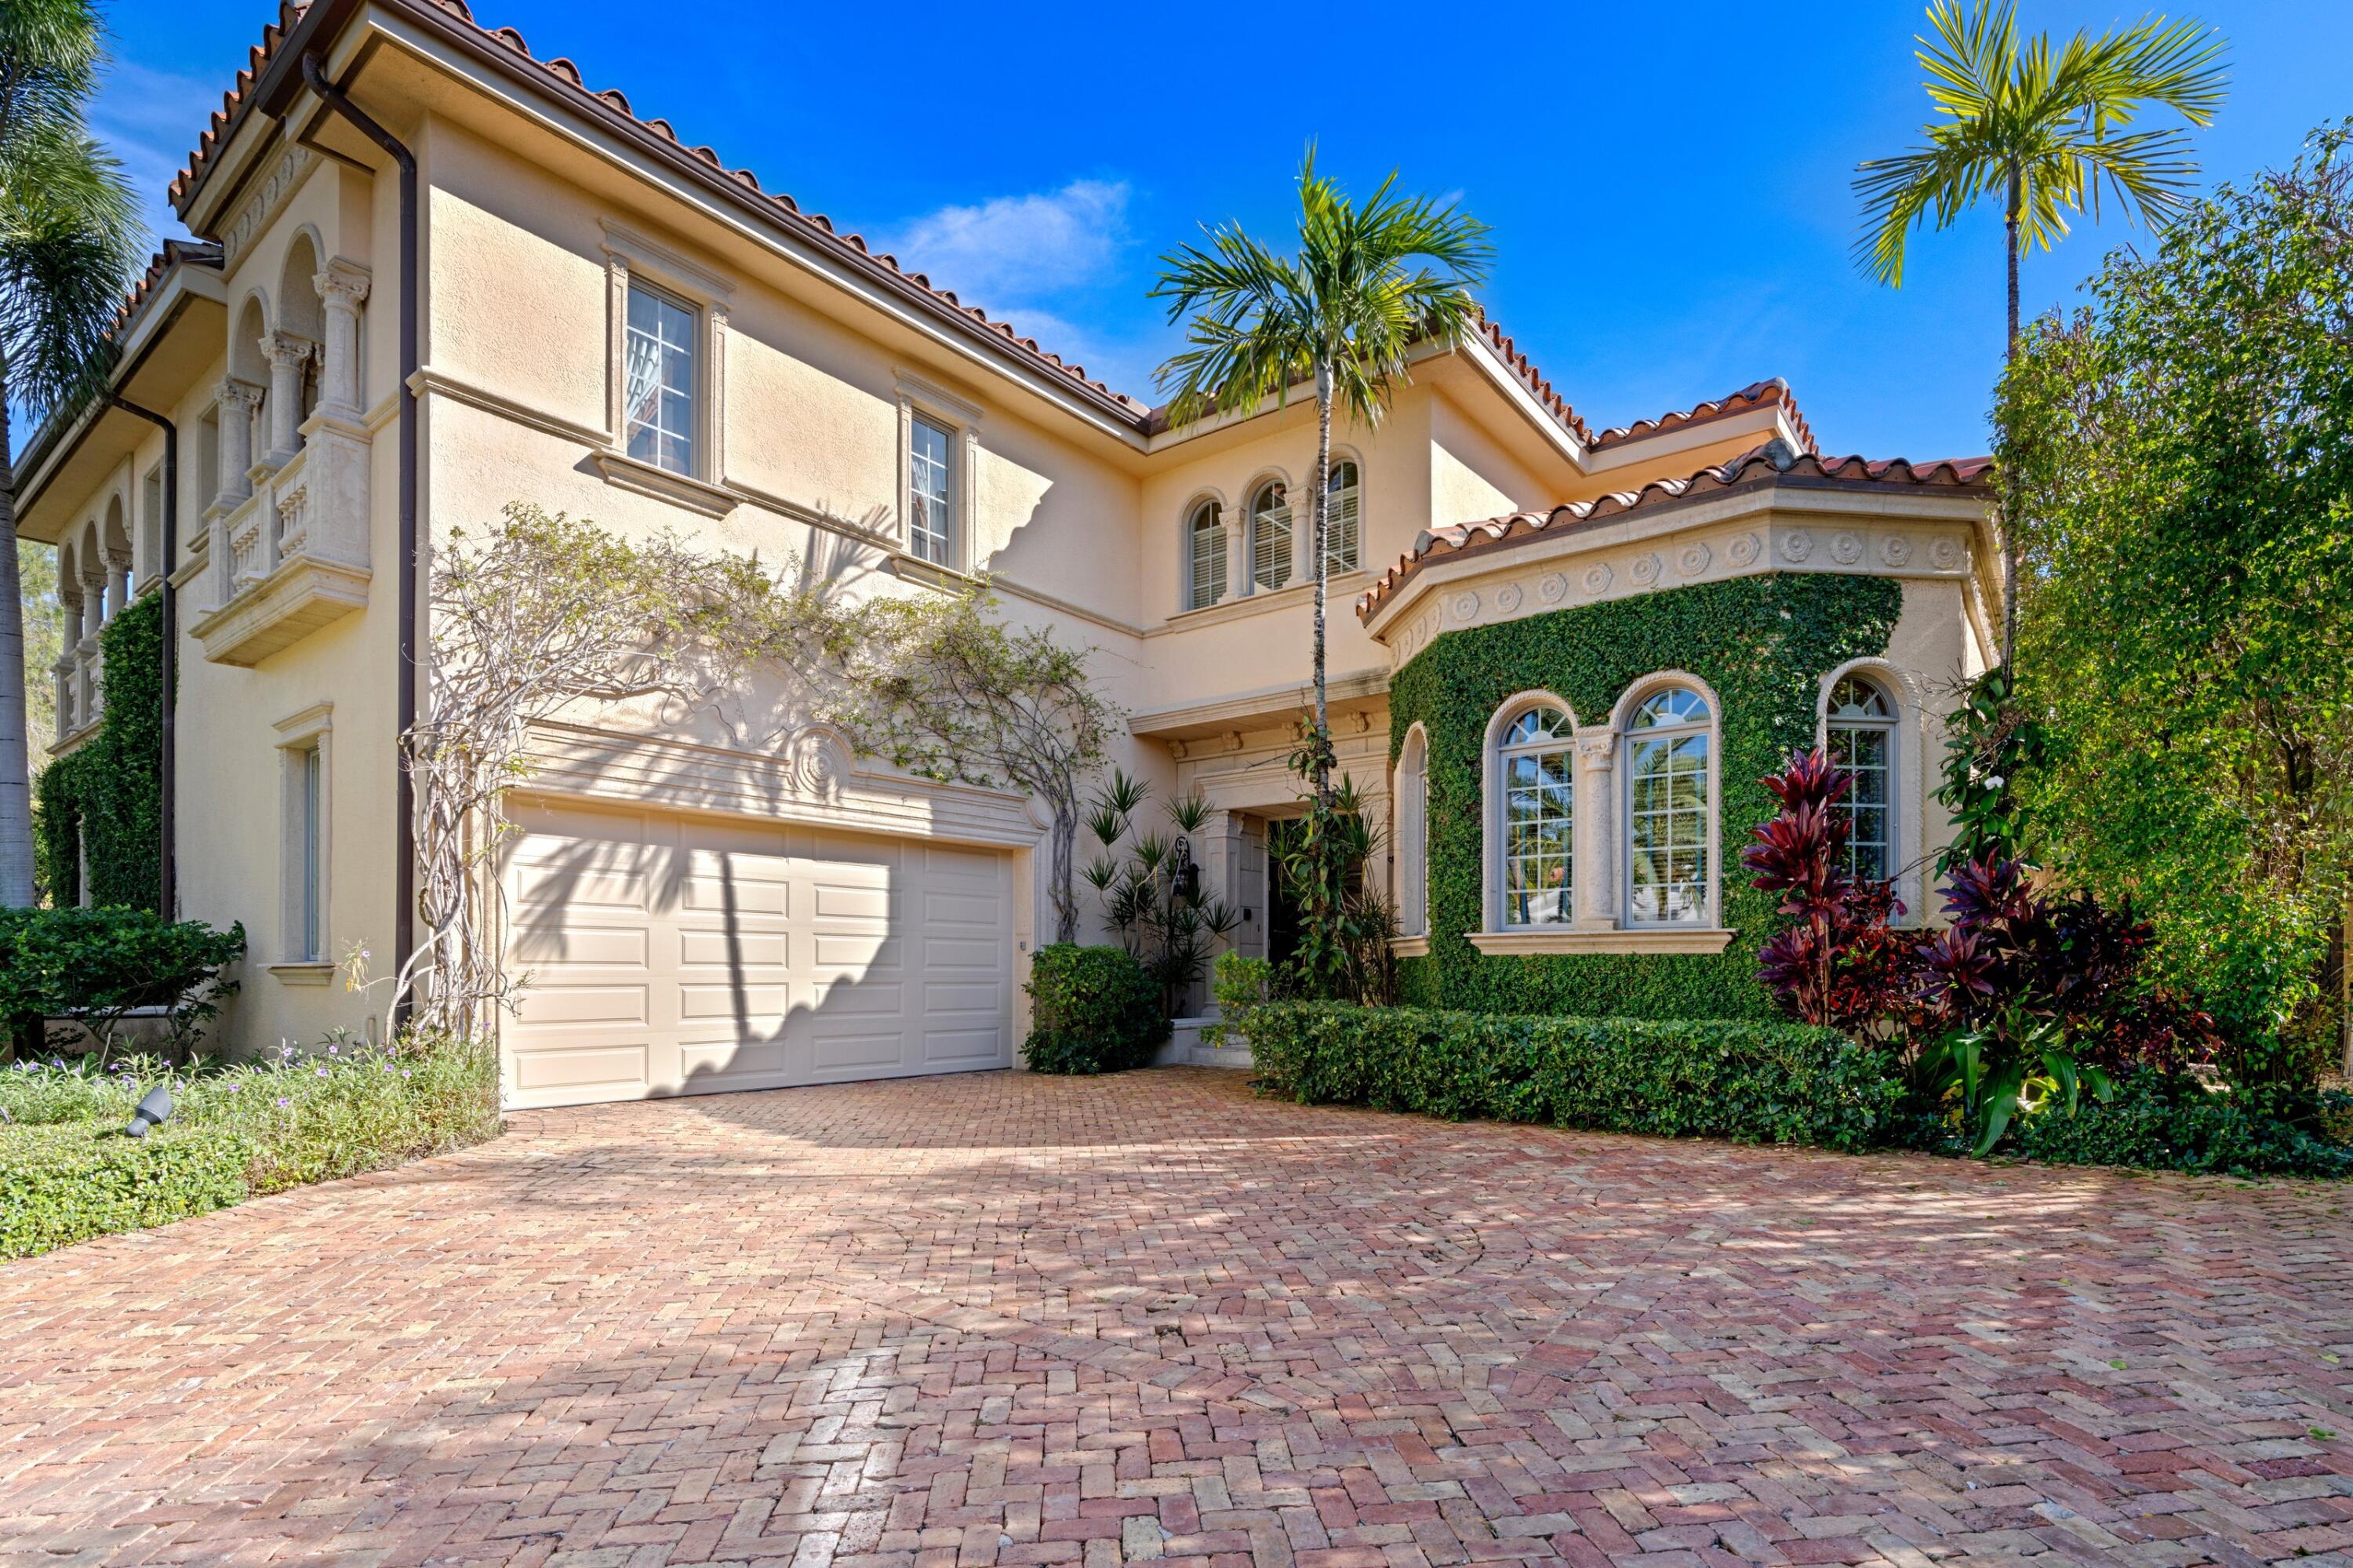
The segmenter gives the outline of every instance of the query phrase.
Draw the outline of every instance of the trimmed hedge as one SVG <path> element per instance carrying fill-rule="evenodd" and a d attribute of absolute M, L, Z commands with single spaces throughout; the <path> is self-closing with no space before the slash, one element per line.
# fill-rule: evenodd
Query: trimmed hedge
<path fill-rule="evenodd" d="M 1751 829 L 1774 815 L 1778 804 L 1758 781 L 1814 739 L 1820 677 L 1849 659 L 1883 653 L 1902 607 L 1902 585 L 1889 577 L 1819 574 L 1770 574 L 1638 595 L 1440 634 L 1394 675 L 1390 694 L 1392 766 L 1412 724 L 1421 722 L 1429 737 L 1428 851 L 1431 942 L 1429 955 L 1399 961 L 1399 1000 L 1422 1006 L 1599 1017 L 1771 1019 L 1776 1010 L 1757 978 L 1758 948 L 1779 925 L 1774 896 L 1757 892 L 1737 868 Z M 1502 702 L 1523 690 L 1548 690 L 1568 702 L 1581 724 L 1602 722 L 1632 682 L 1664 670 L 1683 670 L 1707 683 L 1720 697 L 1721 755 L 1714 760 L 1722 797 L 1717 855 L 1724 923 L 1739 934 L 1721 954 L 1618 954 L 1482 955 L 1461 934 L 1482 927 L 1482 752 L 1486 726 Z"/>
<path fill-rule="evenodd" d="M 1034 1000 L 1034 1027 L 1023 1047 L 1024 1060 L 1033 1072 L 1087 1075 L 1147 1065 L 1159 1044 L 1170 1036 L 1170 1024 L 1162 1011 L 1162 988 L 1139 960 L 1122 947 L 1050 944 L 1038 950 L 1026 991 Z"/>
<path fill-rule="evenodd" d="M 248 1195 L 247 1171 L 254 1150 L 233 1128 L 168 1124 L 142 1140 L 126 1138 L 119 1122 L 78 1122 L 0 1128 L 0 1258 L 28 1255 L 109 1234 L 149 1227 L 235 1205 Z"/>
<path fill-rule="evenodd" d="M 1904 1086 L 1891 1054 L 1859 1047 L 1833 1030 L 1783 1022 L 1570 1018 L 1490 1014 L 1296 1001 L 1270 1003 L 1250 1012 L 1249 1043 L 1262 1084 L 1303 1103 L 1362 1104 L 1383 1109 L 1664 1136 L 1703 1136 L 1858 1150 L 1881 1143 L 1895 1123 Z"/>
<path fill-rule="evenodd" d="M 2243 1176 L 2282 1175 L 2338 1179 L 2353 1177 L 2353 1148 L 2327 1137 L 2320 1125 L 2332 1111 L 2340 1113 L 2348 1097 L 2340 1093 L 2291 1096 L 2218 1090 L 2191 1076 L 2140 1071 L 2126 1077 L 2105 1105 L 2085 1101 L 2073 1118 L 2056 1111 L 2020 1119 L 2004 1150 L 2025 1157 L 2055 1164 L 2095 1164 Z"/>

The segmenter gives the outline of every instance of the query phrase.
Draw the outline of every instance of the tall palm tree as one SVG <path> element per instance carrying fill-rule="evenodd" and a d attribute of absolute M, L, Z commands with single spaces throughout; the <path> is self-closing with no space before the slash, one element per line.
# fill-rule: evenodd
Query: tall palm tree
<path fill-rule="evenodd" d="M 2010 0 L 1979 0 L 1965 14 L 1957 0 L 1932 0 L 1926 14 L 1935 37 L 1917 39 L 1928 92 L 1939 117 L 1926 128 L 1926 143 L 1894 157 L 1861 163 L 1853 186 L 1863 200 L 1866 227 L 1855 248 L 1859 263 L 1876 280 L 1900 288 L 1909 234 L 1930 217 L 1941 230 L 1988 195 L 1999 195 L 2005 213 L 2007 285 L 2006 361 L 2014 360 L 2020 338 L 2020 261 L 2028 245 L 2046 250 L 2068 232 L 2067 213 L 2098 212 L 2105 193 L 2128 218 L 2137 212 L 2157 229 L 2181 212 L 2197 175 L 2185 127 L 2127 131 L 2136 115 L 2149 105 L 2173 111 L 2191 126 L 2208 126 L 2225 95 L 2224 41 L 2195 22 L 2155 17 L 2095 39 L 2081 32 L 2055 51 L 2047 33 L 2021 40 Z M 2003 546 L 2005 662 L 2014 646 L 2017 617 L 2013 508 L 2006 505 Z"/>
<path fill-rule="evenodd" d="M 1172 322 L 1191 314 L 1187 348 L 1160 366 L 1159 381 L 1170 393 L 1169 418 L 1179 425 L 1209 413 L 1255 409 L 1270 397 L 1283 405 L 1301 383 L 1312 383 L 1317 411 L 1317 441 L 1311 497 L 1311 546 L 1314 563 L 1314 726 L 1312 775 L 1318 800 L 1328 801 L 1333 761 L 1326 693 L 1327 498 L 1333 408 L 1368 429 L 1379 425 L 1398 383 L 1409 379 L 1407 356 L 1417 342 L 1458 344 L 1479 320 L 1471 290 L 1484 280 L 1493 255 L 1485 226 L 1449 203 L 1396 194 L 1394 173 L 1361 205 L 1348 198 L 1330 178 L 1318 175 L 1311 143 L 1297 181 L 1300 207 L 1296 254 L 1282 255 L 1231 224 L 1206 229 L 1207 246 L 1186 246 L 1162 258 L 1164 271 L 1150 297 L 1167 299 Z"/>
<path fill-rule="evenodd" d="M 18 408 L 34 418 L 95 390 L 108 328 L 143 252 L 146 236 L 118 163 L 89 134 L 84 113 L 105 58 L 103 29 L 90 0 L 0 0 L 0 906 L 28 906 L 34 898 L 24 630 L 15 539 L 15 479 L 10 418 Z"/>

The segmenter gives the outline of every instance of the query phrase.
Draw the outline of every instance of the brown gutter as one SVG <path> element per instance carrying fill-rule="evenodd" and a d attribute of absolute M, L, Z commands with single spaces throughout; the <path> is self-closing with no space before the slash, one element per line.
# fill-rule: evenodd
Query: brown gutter
<path fill-rule="evenodd" d="M 323 102 L 390 156 L 399 169 L 400 238 L 399 300 L 399 422 L 402 437 L 398 456 L 398 635 L 396 756 L 396 912 L 391 973 L 403 972 L 415 946 L 415 850 L 412 782 L 402 754 L 406 736 L 417 715 L 417 684 L 418 424 L 414 383 L 421 363 L 418 322 L 418 205 L 417 164 L 413 154 L 326 78 L 317 51 L 301 55 L 302 79 Z M 391 1032 L 396 1035 L 414 1010 L 406 989 L 395 997 Z"/>

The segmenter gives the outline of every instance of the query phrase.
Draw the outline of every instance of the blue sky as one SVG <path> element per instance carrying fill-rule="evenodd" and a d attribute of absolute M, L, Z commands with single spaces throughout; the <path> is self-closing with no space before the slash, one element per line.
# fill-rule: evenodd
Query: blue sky
<path fill-rule="evenodd" d="M 475 0 L 480 22 L 518 27 L 541 57 L 569 55 L 593 87 L 620 87 L 633 104 L 962 292 L 1124 390 L 1152 398 L 1151 374 L 1177 337 L 1146 294 L 1158 256 L 1208 221 L 1234 220 L 1271 238 L 1286 224 L 1300 151 L 1314 137 L 1324 166 L 1361 191 L 1395 168 L 1409 188 L 1451 195 L 1493 227 L 1500 257 L 1485 297 L 1490 310 L 1596 429 L 1688 405 L 1774 374 L 1788 377 L 1826 449 L 1918 460 L 1980 451 L 2001 337 L 2000 230 L 1993 208 L 1918 240 L 1901 291 L 1872 285 L 1852 265 L 1853 164 L 1905 147 L 1928 111 L 1912 52 L 1922 13 L 1910 0 L 1771 7 L 1703 1 L 1430 10 L 1425 5 L 788 6 L 725 0 L 655 10 L 599 0 Z M 2232 94 L 2199 151 L 2210 181 L 2288 161 L 2313 125 L 2353 112 L 2353 5 L 2341 0 L 2227 0 L 2186 9 L 2230 39 Z M 97 116 L 165 225 L 162 191 L 271 10 L 222 0 L 125 0 L 110 10 L 119 61 Z M 2112 217 L 2025 267 L 2029 311 L 2070 302 L 2106 249 L 2147 238 Z M 2103 28 L 2142 13 L 2070 0 L 2024 0 L 2028 28 Z"/>

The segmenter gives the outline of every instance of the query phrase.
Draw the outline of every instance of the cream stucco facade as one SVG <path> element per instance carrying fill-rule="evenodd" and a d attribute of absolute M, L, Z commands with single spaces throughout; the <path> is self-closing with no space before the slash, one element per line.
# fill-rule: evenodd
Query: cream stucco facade
<path fill-rule="evenodd" d="M 200 245 L 163 258 L 123 317 L 118 393 L 177 424 L 176 547 L 164 552 L 164 432 L 104 406 L 54 423 L 26 456 L 19 530 L 60 547 L 74 635 L 60 670 L 62 751 L 90 733 L 97 626 L 133 591 L 176 590 L 178 910 L 248 928 L 252 952 L 226 1027 L 245 1049 L 363 1025 L 382 999 L 342 985 L 334 960 L 357 944 L 385 971 L 394 932 L 401 573 L 429 574 L 436 543 L 522 500 L 638 537 L 672 529 L 713 547 L 799 560 L 855 593 L 931 593 L 986 572 L 1008 616 L 1091 649 L 1093 673 L 1131 720 L 1111 759 L 1162 796 L 1200 790 L 1219 812 L 1198 849 L 1214 885 L 1253 912 L 1238 942 L 1265 942 L 1264 828 L 1296 795 L 1283 768 L 1310 680 L 1310 571 L 1302 505 L 1282 587 L 1262 587 L 1243 522 L 1268 482 L 1303 495 L 1315 450 L 1308 399 L 1178 429 L 928 287 L 914 259 L 880 259 L 521 46 L 430 0 L 322 0 L 284 18 L 174 194 Z M 1050 927 L 1039 815 L 1024 800 L 892 776 L 754 690 L 730 712 L 667 724 L 605 715 L 548 730 L 524 814 L 560 863 L 565 821 L 605 822 L 596 866 L 562 884 L 515 885 L 522 903 L 594 898 L 611 865 L 673 856 L 681 910 L 572 928 L 555 910 L 552 988 L 588 1012 L 526 1011 L 521 1028 L 583 1066 L 510 1071 L 519 1102 L 805 1080 L 778 1042 L 904 938 L 926 940 L 924 969 L 871 993 L 923 1041 L 892 1071 L 1009 1062 L 1028 954 Z M 1982 491 L 1874 471 L 1672 495 L 1660 488 L 1757 450 L 1810 452 L 1812 437 L 1778 385 L 1627 431 L 1594 435 L 1494 331 L 1420 359 L 1379 429 L 1336 429 L 1335 456 L 1357 465 L 1360 558 L 1331 577 L 1329 676 L 1341 758 L 1385 820 L 1390 809 L 1389 675 L 1447 630 L 1759 571 L 1874 572 L 1904 581 L 1903 613 L 1883 662 L 1904 702 L 1906 853 L 1926 853 L 1936 680 L 1985 662 L 1993 613 Z M 780 899 L 774 983 L 737 984 L 697 1038 L 693 868 L 741 853 Z M 664 464 L 629 452 L 632 291 L 667 301 L 684 336 L 686 457 Z M 640 984 L 565 969 L 607 938 L 619 957 L 674 944 L 679 1015 L 658 1026 L 595 1000 Z M 855 905 L 853 863 L 883 877 L 864 958 L 819 974 L 793 954 L 856 938 L 793 923 L 792 898 Z M 944 454 L 947 558 L 924 560 L 910 532 L 918 440 Z M 393 161 L 305 82 L 304 57 L 414 156 L 417 207 L 406 216 Z M 1226 521 L 1224 597 L 1198 608 L 1190 517 L 1213 500 Z M 1589 511 L 1505 541 L 1464 526 L 1567 504 Z M 401 454 L 414 443 L 417 558 L 403 562 Z M 416 370 L 402 386 L 404 296 L 417 321 Z M 637 1025 L 684 1040 L 646 1055 Z M 860 1073 L 854 1029 L 830 1071 Z"/>

